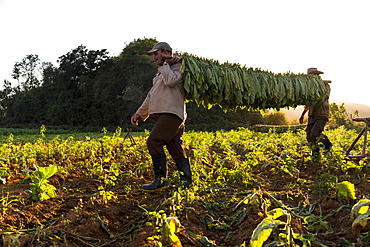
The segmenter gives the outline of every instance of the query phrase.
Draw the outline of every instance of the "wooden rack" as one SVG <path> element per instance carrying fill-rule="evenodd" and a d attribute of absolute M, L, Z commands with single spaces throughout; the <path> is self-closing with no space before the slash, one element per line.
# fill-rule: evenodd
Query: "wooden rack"
<path fill-rule="evenodd" d="M 132 144 L 136 145 L 136 143 L 133 137 L 131 131 L 132 133 L 132 129 L 130 128 L 125 129 L 127 130 L 127 133 L 125 137 L 124 136 L 124 140 L 127 138 L 129 138 Z"/>
<path fill-rule="evenodd" d="M 351 145 L 347 150 L 345 154 L 345 156 L 351 159 L 355 159 L 360 160 L 358 159 L 366 158 L 370 159 L 370 157 L 367 153 L 366 155 L 367 141 L 367 136 L 369 128 L 370 121 L 370 117 L 368 118 L 358 118 L 352 119 L 353 121 L 360 122 L 365 122 L 365 126 L 359 134 L 355 139 Z M 361 155 L 354 156 L 350 156 L 349 154 L 352 149 L 353 149 L 355 145 L 361 137 L 362 135 L 364 136 L 364 140 L 363 147 Z"/>

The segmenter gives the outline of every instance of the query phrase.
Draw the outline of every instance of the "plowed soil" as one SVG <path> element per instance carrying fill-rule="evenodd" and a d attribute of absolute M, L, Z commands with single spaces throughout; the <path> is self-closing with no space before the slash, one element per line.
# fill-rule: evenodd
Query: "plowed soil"
<path fill-rule="evenodd" d="M 152 175 L 149 171 L 142 179 L 128 178 L 120 178 L 115 186 L 111 186 L 110 190 L 114 192 L 117 198 L 106 203 L 91 198 L 96 194 L 101 181 L 93 177 L 85 177 L 82 172 L 77 171 L 72 174 L 56 174 L 49 180 L 58 190 L 56 198 L 39 202 L 32 200 L 25 190 L 29 189 L 30 180 L 22 175 L 15 175 L 7 177 L 7 183 L 0 185 L 1 198 L 17 199 L 12 203 L 0 206 L 0 224 L 2 232 L 3 242 L 1 246 L 66 246 L 70 247 L 95 246 L 117 246 L 134 247 L 155 246 L 153 241 L 147 238 L 153 236 L 160 236 L 160 232 L 155 232 L 154 227 L 146 224 L 150 219 L 143 207 L 157 211 L 162 210 L 168 212 L 168 208 L 164 203 L 170 196 L 173 191 L 169 189 L 153 193 L 148 193 L 141 190 L 141 185 L 151 181 Z M 313 192 L 310 183 L 318 182 L 311 179 L 316 178 L 326 171 L 321 166 L 310 164 L 304 164 L 300 169 L 299 178 L 306 183 L 293 192 L 289 189 L 289 183 L 298 179 L 287 176 L 285 181 L 267 170 L 263 172 L 256 171 L 256 176 L 260 182 L 247 188 L 229 188 L 225 190 L 211 191 L 216 199 L 221 197 L 242 196 L 239 192 L 257 190 L 281 194 L 281 201 L 286 205 L 294 207 L 300 202 L 305 201 L 315 205 L 314 214 L 325 216 L 345 205 L 349 206 L 326 218 L 332 230 L 324 229 L 317 229 L 316 241 L 327 246 L 341 246 L 342 238 L 354 243 L 358 246 L 366 246 L 365 243 L 357 242 L 350 219 L 350 207 L 358 200 L 338 200 L 334 191 Z M 183 210 L 177 215 L 182 225 L 182 231 L 177 234 L 183 246 L 211 246 L 202 243 L 201 239 L 194 235 L 207 237 L 208 241 L 216 246 L 222 246 L 235 247 L 243 244 L 248 245 L 253 231 L 264 217 L 258 209 L 249 207 L 245 216 L 234 222 L 231 229 L 225 230 L 211 229 L 205 225 L 203 219 L 205 215 L 209 214 L 209 208 L 205 207 L 207 202 L 197 200 L 187 204 Z M 356 182 L 357 195 L 370 195 L 370 186 L 364 174 L 359 181 L 357 174 L 348 174 L 348 179 Z M 230 208 L 237 205 L 237 201 L 231 203 L 226 207 L 221 206 L 213 208 L 213 215 L 217 215 L 220 220 L 235 214 Z M 293 218 L 292 224 L 296 233 L 308 233 L 305 224 Z M 126 191 L 127 184 L 133 185 L 134 190 Z M 19 245 L 7 245 L 7 240 Z M 246 210 L 248 205 L 242 205 Z M 297 195 L 293 197 L 288 195 Z"/>

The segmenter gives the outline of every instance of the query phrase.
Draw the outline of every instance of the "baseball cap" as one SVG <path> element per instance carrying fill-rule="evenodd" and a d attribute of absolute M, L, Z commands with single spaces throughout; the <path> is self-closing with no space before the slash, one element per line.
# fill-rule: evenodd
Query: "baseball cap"
<path fill-rule="evenodd" d="M 164 42 L 159 42 L 155 44 L 151 50 L 146 53 L 151 54 L 152 54 L 159 50 L 166 50 L 172 52 L 172 49 L 168 43 Z"/>

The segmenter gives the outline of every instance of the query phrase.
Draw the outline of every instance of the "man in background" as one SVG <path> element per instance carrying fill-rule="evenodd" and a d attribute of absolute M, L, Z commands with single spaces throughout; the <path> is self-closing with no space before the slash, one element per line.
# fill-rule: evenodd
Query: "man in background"
<path fill-rule="evenodd" d="M 312 151 L 312 155 L 315 156 L 319 155 L 320 151 L 320 148 L 318 144 L 320 141 L 324 146 L 325 152 L 329 152 L 332 146 L 332 144 L 327 136 L 323 134 L 324 128 L 327 123 L 329 119 L 330 109 L 329 98 L 331 89 L 329 84 L 331 81 L 324 80 L 325 85 L 327 93 L 327 96 L 325 100 L 321 105 L 311 106 L 307 106 L 302 113 L 299 120 L 300 124 L 303 124 L 304 116 L 308 111 L 308 121 L 306 129 L 306 137 Z M 320 71 L 315 68 L 309 68 L 306 74 L 311 74 L 317 76 L 321 76 L 319 75 L 324 73 Z"/>

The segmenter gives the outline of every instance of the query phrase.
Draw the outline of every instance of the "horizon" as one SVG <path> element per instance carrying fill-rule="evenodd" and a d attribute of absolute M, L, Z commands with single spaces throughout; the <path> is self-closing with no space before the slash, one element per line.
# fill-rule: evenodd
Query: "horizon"
<path fill-rule="evenodd" d="M 358 113 L 360 118 L 366 118 L 370 117 L 370 106 L 363 104 L 350 102 L 331 100 L 329 98 L 329 103 L 335 103 L 338 105 L 344 103 L 344 107 L 346 108 L 348 114 L 354 114 L 354 111 L 358 110 Z M 298 106 L 295 108 L 284 108 L 279 111 L 284 112 L 286 116 L 289 121 L 296 120 L 298 120 L 300 115 L 303 110 L 304 106 Z"/>

